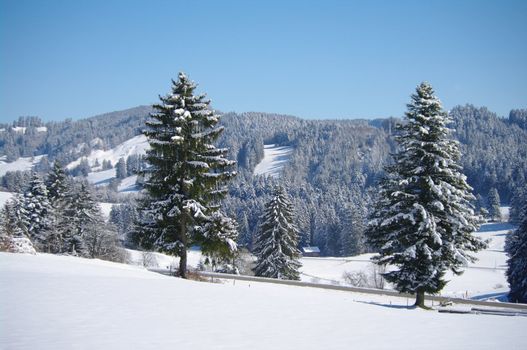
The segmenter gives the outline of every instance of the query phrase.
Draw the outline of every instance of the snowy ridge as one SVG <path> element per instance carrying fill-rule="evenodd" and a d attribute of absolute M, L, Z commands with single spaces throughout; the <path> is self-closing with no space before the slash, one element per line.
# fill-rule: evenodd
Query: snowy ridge
<path fill-rule="evenodd" d="M 274 177 L 278 177 L 281 171 L 285 165 L 289 160 L 290 156 L 293 151 L 293 148 L 289 146 L 278 146 L 274 144 L 264 145 L 264 157 L 260 163 L 256 165 L 254 171 L 254 175 L 262 175 Z"/>
<path fill-rule="evenodd" d="M 145 154 L 147 149 L 149 149 L 149 144 L 145 135 L 138 135 L 109 150 L 96 150 L 91 152 L 89 156 L 80 158 L 70 163 L 66 167 L 70 169 L 74 168 L 80 164 L 83 159 L 87 160 L 90 166 L 94 166 L 97 160 L 101 163 L 103 160 L 107 160 L 111 161 L 112 165 L 116 164 L 120 158 L 126 158 L 131 155 L 138 154 Z"/>

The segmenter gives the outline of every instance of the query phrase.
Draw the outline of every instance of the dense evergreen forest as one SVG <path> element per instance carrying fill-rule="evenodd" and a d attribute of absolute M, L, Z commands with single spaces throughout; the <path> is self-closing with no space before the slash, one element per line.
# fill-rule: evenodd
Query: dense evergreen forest
<path fill-rule="evenodd" d="M 259 218 L 275 184 L 280 183 L 289 195 L 296 213 L 296 224 L 300 232 L 300 245 L 317 245 L 324 255 L 348 255 L 368 251 L 362 235 L 366 218 L 376 192 L 376 184 L 391 153 L 395 151 L 394 135 L 397 118 L 370 120 L 305 120 L 291 116 L 255 112 L 249 113 L 224 113 L 221 120 L 225 130 L 218 142 L 218 146 L 230 148 L 229 157 L 238 161 L 238 175 L 229 185 L 229 195 L 224 201 L 226 212 L 237 219 L 240 233 L 239 243 L 252 249 Z M 491 188 L 496 188 L 503 204 L 508 204 L 519 190 L 525 187 L 527 172 L 527 110 L 512 110 L 508 118 L 502 118 L 485 108 L 466 105 L 451 109 L 453 135 L 461 144 L 462 164 L 469 183 L 484 203 Z M 53 159 L 66 164 L 99 149 L 110 149 L 142 132 L 151 107 L 141 106 L 127 110 L 110 113 L 82 120 L 44 123 L 37 117 L 23 117 L 9 125 L 0 125 L 0 153 L 6 161 L 47 154 L 35 170 L 47 172 Z M 263 144 L 291 146 L 294 150 L 279 179 L 254 176 L 253 171 L 264 155 Z M 30 177 L 24 174 L 21 178 L 29 182 Z M 122 197 L 114 196 L 114 201 L 123 201 Z"/>

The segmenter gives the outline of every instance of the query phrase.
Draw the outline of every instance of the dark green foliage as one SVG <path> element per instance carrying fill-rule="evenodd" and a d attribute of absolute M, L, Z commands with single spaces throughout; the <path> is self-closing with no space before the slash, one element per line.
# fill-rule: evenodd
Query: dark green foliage
<path fill-rule="evenodd" d="M 213 145 L 224 129 L 217 126 L 219 119 L 209 107 L 209 102 L 204 95 L 194 95 L 196 85 L 180 72 L 178 82 L 173 81 L 172 91 L 166 96 L 160 98 L 161 104 L 154 105 L 155 112 L 147 122 L 147 128 L 145 132 L 151 147 L 147 154 L 146 159 L 150 167 L 144 170 L 146 195 L 142 205 L 143 215 L 138 227 L 139 233 L 136 238 L 145 248 L 154 248 L 180 257 L 179 274 L 186 278 L 186 249 L 196 242 L 206 247 L 206 252 L 235 248 L 235 243 L 231 241 L 230 228 L 227 236 L 222 236 L 223 232 L 217 228 L 220 201 L 228 191 L 224 183 L 234 176 L 234 172 L 227 170 L 236 163 L 226 159 L 227 148 L 217 148 Z"/>
<path fill-rule="evenodd" d="M 120 158 L 117 163 L 116 166 L 116 178 L 119 179 L 123 179 L 127 177 L 128 176 L 127 171 L 127 167 L 126 162 L 124 158 Z"/>
<path fill-rule="evenodd" d="M 261 218 L 259 227 L 259 231 L 256 239 L 254 252 L 258 259 L 254 271 L 257 276 L 282 279 L 297 280 L 301 279 L 298 271 L 301 265 L 298 260 L 300 256 L 300 252 L 297 247 L 298 243 L 298 231 L 294 224 L 293 206 L 287 197 L 284 191 L 281 187 L 276 187 L 273 198 L 266 204 L 264 213 Z"/>
<path fill-rule="evenodd" d="M 487 203 L 487 207 L 489 218 L 493 221 L 501 221 L 500 201 L 500 197 L 496 188 L 491 188 L 488 195 Z"/>
<path fill-rule="evenodd" d="M 485 243 L 472 235 L 478 228 L 480 219 L 473 211 L 470 202 L 475 199 L 472 195 L 459 166 L 460 154 L 457 142 L 448 138 L 450 130 L 446 127 L 448 119 L 433 91 L 432 87 L 426 82 L 418 86 L 406 113 L 406 123 L 398 128 L 400 133 L 395 137 L 399 144 L 398 152 L 394 154 L 394 164 L 387 167 L 387 174 L 382 181 L 378 200 L 367 230 L 368 241 L 380 254 L 373 258 L 379 265 L 392 265 L 397 268 L 384 275 L 387 280 L 393 283 L 397 290 L 416 294 L 416 306 L 424 307 L 424 293 L 437 293 L 445 286 L 444 274 L 449 269 L 458 275 L 462 272 L 461 267 L 475 259 L 469 252 L 475 252 L 485 247 Z"/>
<path fill-rule="evenodd" d="M 523 207 L 523 220 L 518 228 L 510 233 L 507 238 L 505 249 L 509 258 L 507 261 L 508 266 L 506 274 L 510 287 L 509 300 L 512 302 L 527 303 L 527 205 Z"/>

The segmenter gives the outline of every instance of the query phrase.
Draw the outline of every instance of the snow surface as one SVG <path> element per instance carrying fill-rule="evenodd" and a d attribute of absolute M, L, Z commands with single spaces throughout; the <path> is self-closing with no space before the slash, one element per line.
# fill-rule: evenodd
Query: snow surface
<path fill-rule="evenodd" d="M 508 223 L 487 223 L 482 226 L 476 235 L 489 241 L 489 247 L 476 254 L 478 261 L 469 264 L 462 275 L 456 276 L 451 273 L 447 273 L 446 278 L 449 282 L 439 295 L 446 296 L 483 300 L 491 298 L 504 298 L 509 289 L 505 274 L 507 257 L 504 248 L 506 235 L 516 227 Z M 302 257 L 301 280 L 309 282 L 336 284 L 345 284 L 344 273 L 361 271 L 367 274 L 372 273 L 374 265 L 369 259 L 375 254 L 365 254 L 357 256 L 333 258 L 329 257 L 317 258 Z"/>
<path fill-rule="evenodd" d="M 98 203 L 98 204 L 101 210 L 101 213 L 106 220 L 108 220 L 109 219 L 111 210 L 114 204 L 113 203 L 99 202 Z"/>
<path fill-rule="evenodd" d="M 293 148 L 289 146 L 284 146 L 280 147 L 274 144 L 264 145 L 264 157 L 260 163 L 255 167 L 254 171 L 254 175 L 262 175 L 274 177 L 278 177 L 281 171 L 285 165 L 289 160 L 291 154 L 293 150 Z"/>
<path fill-rule="evenodd" d="M 508 317 L 488 315 L 463 315 L 438 313 L 434 311 L 408 310 L 404 301 L 397 298 L 281 285 L 236 281 L 223 284 L 189 281 L 150 272 L 135 266 L 64 256 L 0 253 L 0 304 L 0 349 L 279 349 L 500 349 L 523 349 L 527 317 Z"/>
<path fill-rule="evenodd" d="M 22 157 L 12 162 L 5 162 L 5 156 L 0 158 L 0 177 L 5 175 L 9 171 L 24 171 L 31 170 L 33 166 L 37 164 L 42 158 L 48 155 L 38 155 L 40 156 L 28 157 Z"/>
<path fill-rule="evenodd" d="M 1 192 L 0 190 L 0 208 L 2 208 L 5 204 L 8 201 L 13 197 L 13 193 L 9 192 Z"/>
<path fill-rule="evenodd" d="M 109 150 L 95 150 L 91 152 L 89 156 L 80 158 L 70 163 L 66 166 L 69 170 L 79 165 L 82 159 L 86 159 L 90 166 L 94 166 L 97 160 L 101 163 L 104 160 L 110 160 L 113 166 L 117 163 L 120 158 L 126 158 L 131 155 L 136 154 L 145 154 L 149 146 L 146 136 L 142 135 L 138 135 Z"/>
<path fill-rule="evenodd" d="M 116 169 L 112 168 L 107 170 L 89 173 L 87 177 L 87 181 L 97 186 L 105 186 L 109 184 L 111 180 L 116 177 Z M 137 175 L 132 175 L 121 180 L 121 181 L 117 189 L 119 193 L 120 192 L 138 192 L 139 189 L 136 183 L 137 179 Z"/>

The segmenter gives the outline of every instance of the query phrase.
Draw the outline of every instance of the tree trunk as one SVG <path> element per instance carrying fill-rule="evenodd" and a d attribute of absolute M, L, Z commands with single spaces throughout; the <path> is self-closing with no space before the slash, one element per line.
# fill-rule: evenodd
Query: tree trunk
<path fill-rule="evenodd" d="M 179 239 L 182 244 L 182 247 L 180 248 L 179 255 L 180 259 L 179 264 L 179 276 L 182 278 L 186 279 L 187 277 L 187 251 L 186 228 L 186 224 L 184 219 L 182 219 L 179 226 L 179 231 L 180 229 Z"/>
<path fill-rule="evenodd" d="M 426 308 L 425 303 L 425 292 L 419 289 L 416 292 L 416 298 L 415 307 Z"/>
<path fill-rule="evenodd" d="M 187 277 L 187 251 L 185 247 L 180 253 L 179 272 L 180 277 L 186 279 Z"/>

